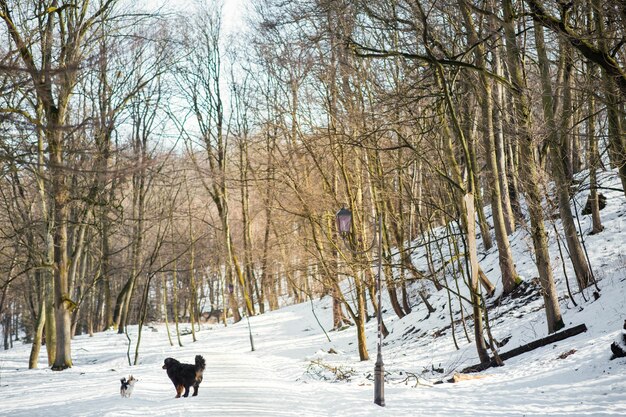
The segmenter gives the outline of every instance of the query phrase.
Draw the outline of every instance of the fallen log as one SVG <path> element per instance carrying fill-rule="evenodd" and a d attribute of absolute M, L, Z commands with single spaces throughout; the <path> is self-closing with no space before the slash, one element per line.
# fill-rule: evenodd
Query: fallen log
<path fill-rule="evenodd" d="M 459 373 L 458 372 L 454 374 L 452 378 L 448 379 L 448 382 L 453 383 L 457 383 L 463 381 L 471 380 L 476 379 L 481 379 L 486 377 L 486 375 L 474 375 Z"/>
<path fill-rule="evenodd" d="M 507 352 L 499 354 L 502 360 L 506 360 L 541 347 L 579 334 L 587 331 L 586 324 L 581 324 L 576 326 L 550 335 L 513 349 Z M 479 372 L 493 366 L 497 365 L 494 359 L 492 357 L 490 361 L 485 362 L 467 367 L 462 370 L 461 373 L 466 373 Z"/>

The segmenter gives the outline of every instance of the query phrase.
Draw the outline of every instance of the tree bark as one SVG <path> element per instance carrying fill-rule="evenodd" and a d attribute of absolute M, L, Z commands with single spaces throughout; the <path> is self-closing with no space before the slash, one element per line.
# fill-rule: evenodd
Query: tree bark
<path fill-rule="evenodd" d="M 507 235 L 509 235 L 516 229 L 516 222 L 513 212 L 509 189 L 510 186 L 507 171 L 506 143 L 505 142 L 503 121 L 504 117 L 503 113 L 504 105 L 504 89 L 501 83 L 496 83 L 491 97 L 485 97 L 485 100 L 491 99 L 492 107 L 496 165 L 497 169 L 497 179 L 499 183 L 499 189 L 502 209 Z M 499 75 L 503 73 L 501 61 L 501 54 L 502 46 L 498 44 L 496 49 L 493 53 L 493 60 L 494 72 Z M 490 30 L 494 32 L 497 30 L 498 24 L 495 17 L 489 17 L 489 24 Z M 510 164 L 507 169 L 514 169 Z"/>
<path fill-rule="evenodd" d="M 467 231 L 470 271 L 470 287 L 472 304 L 474 321 L 474 333 L 477 352 L 481 363 L 489 362 L 489 356 L 483 333 L 483 320 L 478 273 L 478 263 L 474 224 L 473 222 L 469 222 Z M 464 199 L 466 213 L 468 218 L 474 218 L 475 214 L 474 209 L 474 196 L 469 192 Z"/>
<path fill-rule="evenodd" d="M 590 92 L 587 99 L 588 104 L 587 137 L 589 145 L 587 159 L 588 158 L 590 190 L 590 197 L 592 217 L 592 234 L 600 233 L 604 228 L 601 221 L 599 205 L 597 171 L 600 165 L 600 157 L 598 149 L 598 140 L 595 127 L 596 123 L 596 102 L 594 92 Z M 592 75 L 597 73 L 596 64 L 587 64 L 588 72 Z"/>
<path fill-rule="evenodd" d="M 29 369 L 34 369 L 38 367 L 38 360 L 42 343 L 46 314 L 46 304 L 44 271 L 36 271 L 36 280 L 40 288 L 39 291 L 39 309 L 36 321 L 34 334 L 29 361 Z"/>
<path fill-rule="evenodd" d="M 548 331 L 552 333 L 565 326 L 561 315 L 556 288 L 553 277 L 548 248 L 547 235 L 544 224 L 544 216 L 541 204 L 542 200 L 542 194 L 539 187 L 540 178 L 535 157 L 535 146 L 531 132 L 531 112 L 528 98 L 525 94 L 520 59 L 520 52 L 517 44 L 513 19 L 513 8 L 511 0 L 502 0 L 504 12 L 504 25 L 507 50 L 507 59 L 513 85 L 513 91 L 515 102 L 515 109 L 521 137 L 521 157 L 525 166 L 526 174 L 523 184 L 526 194 L 531 223 L 531 234 L 544 302 L 546 312 Z"/>
<path fill-rule="evenodd" d="M 554 113 L 555 104 L 552 98 L 553 94 L 549 74 L 549 65 L 544 40 L 543 27 L 536 22 L 535 27 L 535 39 L 538 55 L 538 62 L 540 67 L 543 92 L 542 96 L 543 108 L 548 128 L 549 153 L 551 158 L 551 165 L 553 177 L 556 185 L 555 189 L 558 199 L 559 210 L 571 262 L 574 268 L 580 291 L 589 286 L 594 280 L 578 237 L 576 228 L 570 206 L 569 192 L 571 183 L 568 179 L 566 132 L 558 129 Z"/>
<path fill-rule="evenodd" d="M 495 135 L 493 121 L 494 122 L 491 80 L 486 77 L 484 73 L 479 73 L 480 84 L 485 94 L 479 94 L 479 102 L 481 106 L 485 148 L 485 155 L 491 186 L 491 201 L 493 221 L 495 231 L 499 263 L 503 286 L 503 293 L 508 294 L 512 292 L 519 280 L 514 264 L 509 242 L 502 201 L 502 195 L 500 187 L 500 177 L 504 174 L 500 173 L 497 159 Z M 468 34 L 468 43 L 476 45 L 475 56 L 477 67 L 486 68 L 484 57 L 486 53 L 484 46 L 479 40 L 470 11 L 464 0 L 458 0 Z"/>

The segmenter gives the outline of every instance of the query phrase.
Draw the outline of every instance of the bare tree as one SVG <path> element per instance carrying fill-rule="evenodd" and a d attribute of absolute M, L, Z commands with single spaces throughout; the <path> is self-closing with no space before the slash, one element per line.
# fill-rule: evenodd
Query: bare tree
<path fill-rule="evenodd" d="M 197 127 L 199 138 L 196 139 L 196 133 L 185 132 L 188 138 L 187 145 L 203 180 L 203 185 L 208 192 L 217 210 L 221 228 L 221 240 L 227 261 L 225 265 L 226 271 L 227 288 L 234 288 L 236 281 L 243 282 L 239 260 L 236 255 L 232 237 L 227 176 L 229 141 L 222 92 L 222 57 L 220 41 L 221 31 L 221 16 L 222 10 L 219 1 L 213 1 L 198 11 L 192 26 L 182 42 L 186 55 L 182 65 L 177 70 L 177 79 L 188 109 Z M 240 321 L 241 317 L 234 291 L 229 291 L 227 295 L 235 321 Z M 196 146 L 200 146 L 205 154 L 202 163 L 198 162 L 199 155 L 195 152 Z"/>
<path fill-rule="evenodd" d="M 30 77 L 37 99 L 43 110 L 43 131 L 48 145 L 49 167 L 54 217 L 54 227 L 53 231 L 54 251 L 56 342 L 56 354 L 52 369 L 61 370 L 72 366 L 71 353 L 71 313 L 76 303 L 70 298 L 68 242 L 67 234 L 70 204 L 64 153 L 66 140 L 69 105 L 93 30 L 110 11 L 115 2 L 111 0 L 93 6 L 87 1 L 81 1 L 71 6 L 61 5 L 55 0 L 50 5 L 35 3 L 32 11 L 15 7 L 7 1 L 0 1 L 0 17 L 4 22 L 13 43 L 19 52 L 22 63 Z M 39 38 L 31 38 L 31 33 L 35 33 Z"/>

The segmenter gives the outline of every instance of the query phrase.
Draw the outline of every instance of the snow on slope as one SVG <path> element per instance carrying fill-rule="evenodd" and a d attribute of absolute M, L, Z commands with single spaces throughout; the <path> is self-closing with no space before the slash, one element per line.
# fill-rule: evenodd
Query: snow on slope
<path fill-rule="evenodd" d="M 620 333 L 626 314 L 626 201 L 618 191 L 608 191 L 608 206 L 601 212 L 605 231 L 590 237 L 590 216 L 581 217 L 581 225 L 601 295 L 597 300 L 592 297 L 593 287 L 583 295 L 574 293 L 575 306 L 567 294 L 555 240 L 551 233 L 553 267 L 558 286 L 562 312 L 567 328 L 585 322 L 588 332 L 507 360 L 505 366 L 484 371 L 481 379 L 452 383 L 434 384 L 450 377 L 453 372 L 478 361 L 473 343 L 468 342 L 460 324 L 454 328 L 459 350 L 454 348 L 445 291 L 433 292 L 429 300 L 438 310 L 430 316 L 413 290 L 411 301 L 416 303 L 412 313 L 399 320 L 388 307 L 383 315 L 390 333 L 382 347 L 386 373 L 385 409 L 374 405 L 372 376 L 376 351 L 376 320 L 366 324 L 371 361 L 359 362 L 354 328 L 328 332 L 329 342 L 313 314 L 313 310 L 325 329 L 331 328 L 331 311 L 329 298 L 291 306 L 250 319 L 256 351 L 251 352 L 246 320 L 230 326 L 203 326 L 194 344 L 190 335 L 183 336 L 183 347 L 170 347 L 163 325 L 144 328 L 139 365 L 130 367 L 126 358 L 127 337 L 111 332 L 76 337 L 72 345 L 74 368 L 58 373 L 47 369 L 43 351 L 39 370 L 26 369 L 30 346 L 24 344 L 0 353 L 0 415 L 15 416 L 363 416 L 626 416 L 626 358 L 611 360 L 610 343 Z M 547 335 L 541 297 L 530 298 L 527 303 L 514 308 L 504 305 L 489 310 L 494 335 L 497 340 L 509 339 L 502 352 Z M 190 363 L 196 354 L 204 355 L 208 365 L 197 397 L 174 399 L 175 390 L 160 365 L 168 355 Z M 537 274 L 528 249 L 531 244 L 523 230 L 512 234 L 512 246 L 519 273 L 528 281 Z M 481 265 L 499 289 L 497 253 L 493 250 L 482 254 Z M 132 373 L 139 380 L 130 399 L 119 398 L 119 378 Z M 604 177 L 604 187 L 620 188 L 619 181 L 609 173 Z M 586 192 L 578 196 L 578 208 L 583 206 Z M 453 309 L 458 315 L 458 302 L 453 298 Z M 129 332 L 134 343 L 136 326 Z M 572 290 L 576 287 L 569 269 Z"/>

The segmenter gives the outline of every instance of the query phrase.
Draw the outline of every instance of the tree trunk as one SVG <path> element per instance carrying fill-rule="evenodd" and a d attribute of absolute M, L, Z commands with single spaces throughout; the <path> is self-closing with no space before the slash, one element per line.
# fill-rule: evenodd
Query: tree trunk
<path fill-rule="evenodd" d="M 197 290 L 195 276 L 195 244 L 191 218 L 191 212 L 189 212 L 190 240 L 190 251 L 189 270 L 190 292 L 190 297 L 189 301 L 190 305 L 189 312 L 190 322 L 193 342 L 197 342 L 195 328 L 196 322 L 199 316 L 197 309 Z"/>
<path fill-rule="evenodd" d="M 604 66 L 602 66 L 602 77 L 604 88 L 604 93 L 608 123 L 608 151 L 612 167 L 617 168 L 622 185 L 624 195 L 626 195 L 626 135 L 624 135 L 620 110 L 619 108 L 620 98 L 619 89 L 616 81 L 608 72 Z M 608 17 L 601 15 L 602 6 L 600 0 L 592 0 L 594 19 L 596 27 L 595 30 L 599 39 L 598 44 L 599 50 L 604 53 L 608 53 L 605 30 L 605 19 Z M 622 88 L 622 95 L 625 93 Z"/>
<path fill-rule="evenodd" d="M 76 305 L 70 298 L 69 277 L 68 234 L 69 204 L 69 190 L 67 186 L 66 170 L 64 161 L 63 132 L 62 126 L 65 118 L 61 110 L 56 109 L 49 112 L 47 131 L 46 135 L 49 139 L 50 166 L 50 174 L 52 186 L 54 209 L 54 253 L 55 301 L 54 305 L 56 324 L 56 355 L 52 370 L 62 370 L 72 366 L 71 351 L 71 313 Z"/>
<path fill-rule="evenodd" d="M 168 318 L 168 295 L 166 279 L 165 274 L 162 274 L 162 294 L 163 292 L 162 299 L 162 312 L 166 330 L 170 346 L 174 346 L 171 335 Z"/>
<path fill-rule="evenodd" d="M 502 0 L 504 12 L 504 25 L 507 49 L 507 59 L 513 85 L 513 91 L 515 102 L 515 110 L 521 134 L 521 156 L 526 173 L 523 183 L 526 194 L 531 223 L 531 235 L 535 251 L 535 255 L 546 312 L 548 331 L 552 333 L 565 326 L 561 314 L 548 251 L 547 235 L 544 224 L 544 216 L 541 204 L 542 196 L 539 186 L 540 179 L 535 158 L 535 146 L 531 132 L 531 112 L 529 103 L 524 91 L 524 82 L 521 69 L 520 54 L 515 35 L 515 30 L 513 22 L 513 9 L 511 0 Z"/>
<path fill-rule="evenodd" d="M 112 302 L 111 285 L 110 258 L 110 244 L 109 242 L 110 226 L 108 218 L 107 211 L 103 209 L 101 217 L 102 230 L 101 239 L 102 250 L 101 269 L 101 281 L 100 286 L 102 290 L 102 295 L 104 299 L 103 306 L 104 310 L 103 317 L 103 323 L 102 330 L 108 329 L 114 326 L 114 306 Z"/>
<path fill-rule="evenodd" d="M 482 121 L 484 132 L 485 154 L 491 187 L 491 198 L 492 214 L 498 250 L 498 256 L 503 285 L 503 293 L 508 294 L 513 291 L 519 280 L 514 264 L 510 247 L 502 202 L 502 195 L 500 187 L 500 177 L 504 174 L 499 171 L 497 159 L 494 128 L 493 124 L 494 118 L 491 80 L 481 71 L 479 75 L 484 94 L 478 94 L 482 112 Z M 464 0 L 458 0 L 468 32 L 468 43 L 476 45 L 475 53 L 476 63 L 479 68 L 486 68 L 484 57 L 486 53 L 484 46 L 479 42 L 472 16 Z"/>
<path fill-rule="evenodd" d="M 357 305 L 357 316 L 353 317 L 357 330 L 357 337 L 359 357 L 361 361 L 365 361 L 369 360 L 369 354 L 368 354 L 365 328 L 365 322 L 367 316 L 365 306 L 366 301 L 365 298 L 365 292 L 361 280 L 355 276 Z"/>
<path fill-rule="evenodd" d="M 33 340 L 29 361 L 29 369 L 34 369 L 38 367 L 38 360 L 42 343 L 44 326 L 45 324 L 46 312 L 45 280 L 44 276 L 45 272 L 40 270 L 35 271 L 36 281 L 38 282 L 39 290 L 39 310 L 37 315 Z"/>
<path fill-rule="evenodd" d="M 147 315 L 148 305 L 149 301 L 150 285 L 154 274 L 151 273 L 147 278 L 144 290 L 142 294 L 141 302 L 139 310 L 139 318 L 138 323 L 137 338 L 134 355 L 133 365 L 139 365 L 139 351 L 142 335 L 142 331 Z"/>
<path fill-rule="evenodd" d="M 574 268 L 580 290 L 584 289 L 592 283 L 593 278 L 583 250 L 578 238 L 577 232 L 570 206 L 569 192 L 571 184 L 568 178 L 566 135 L 564 130 L 559 133 L 554 113 L 555 105 L 552 98 L 552 90 L 549 75 L 549 65 L 544 41 L 543 26 L 536 21 L 535 26 L 535 36 L 543 90 L 542 98 L 544 114 L 547 121 L 552 173 L 555 181 L 558 200 L 559 210 L 570 258 Z"/>
<path fill-rule="evenodd" d="M 192 341 L 197 342 L 195 328 L 196 322 L 199 318 L 198 310 L 197 289 L 195 275 L 196 275 L 195 258 L 196 254 L 195 250 L 196 237 L 195 237 L 192 211 L 192 205 L 193 199 L 190 192 L 190 185 L 185 175 L 185 187 L 188 207 L 187 208 L 189 246 L 190 250 L 189 261 L 189 268 L 190 300 L 189 299 L 190 306 L 189 313 L 192 336 Z"/>
<path fill-rule="evenodd" d="M 483 195 L 481 190 L 485 189 L 489 190 L 493 184 L 487 184 L 484 188 L 480 183 L 481 177 L 478 168 L 479 166 L 476 151 L 476 134 L 475 129 L 470 129 L 470 126 L 474 126 L 476 122 L 476 112 L 471 111 L 469 107 L 471 104 L 469 99 L 464 101 L 463 105 L 463 112 L 465 118 L 463 132 L 463 136 L 467 141 L 470 160 L 468 170 L 474 178 L 474 183 L 477 189 L 474 194 L 475 202 L 475 213 L 476 213 L 481 236 L 483 241 L 483 246 L 486 251 L 490 250 L 493 246 L 493 241 L 490 232 L 490 228 L 485 215 L 484 208 Z"/>
<path fill-rule="evenodd" d="M 144 134 L 142 123 L 141 115 L 137 115 L 133 129 L 133 151 L 138 164 L 138 170 L 133 174 L 132 183 L 132 190 L 133 194 L 132 207 L 134 223 L 132 229 L 131 269 L 129 278 L 120 295 L 116 309 L 120 314 L 115 317 L 118 327 L 118 334 L 124 334 L 128 323 L 128 316 L 137 278 L 141 272 L 141 259 L 143 251 L 145 216 L 145 206 L 147 191 L 147 164 L 148 160 L 147 153 L 147 138 Z"/>
<path fill-rule="evenodd" d="M 489 356 L 483 334 L 483 324 L 480 292 L 478 273 L 478 263 L 474 224 L 473 222 L 468 222 L 467 236 L 468 240 L 468 247 L 470 263 L 470 285 L 474 322 L 474 332 L 477 351 L 481 363 L 489 361 Z M 466 214 L 468 218 L 474 218 L 474 196 L 469 192 L 464 198 Z"/>
<path fill-rule="evenodd" d="M 472 164 L 467 140 L 460 126 L 458 118 L 454 109 L 450 92 L 445 79 L 442 65 L 437 63 L 435 68 L 435 72 L 438 85 L 443 91 L 445 99 L 446 106 L 453 128 L 458 140 L 467 165 L 467 183 L 464 183 L 461 171 L 456 159 L 449 125 L 445 114 L 440 114 L 444 136 L 444 150 L 448 167 L 452 172 L 452 197 L 459 216 L 461 228 L 467 233 L 470 222 L 474 223 L 473 228 L 475 231 L 475 218 L 469 219 L 465 208 L 463 191 L 472 192 L 476 186 L 476 179 Z M 484 273 L 480 273 L 481 269 L 478 265 L 479 278 L 481 283 L 485 288 L 489 295 L 493 294 L 495 288 Z"/>
<path fill-rule="evenodd" d="M 175 324 L 177 339 L 179 347 L 183 346 L 181 338 L 179 323 L 180 310 L 179 301 L 178 276 L 178 263 L 175 259 L 173 264 L 172 279 L 173 305 L 173 317 Z"/>
<path fill-rule="evenodd" d="M 591 234 L 596 234 L 601 232 L 604 228 L 601 221 L 597 187 L 598 189 L 597 171 L 600 165 L 600 158 L 598 148 L 598 140 L 595 127 L 596 121 L 596 104 L 594 91 L 588 95 L 587 101 L 588 103 L 587 138 L 589 144 L 588 153 L 589 178 L 590 186 L 590 195 L 589 200 L 591 204 L 592 224 L 592 230 Z M 591 76 L 597 73 L 595 64 L 588 64 L 588 70 Z"/>
<path fill-rule="evenodd" d="M 504 135 L 503 111 L 504 107 L 504 89 L 501 83 L 496 82 L 491 97 L 485 97 L 484 100 L 491 99 L 491 103 L 493 118 L 495 157 L 501 202 L 503 216 L 507 234 L 508 236 L 514 231 L 516 227 L 509 190 L 510 185 L 507 174 L 507 168 L 506 147 Z M 493 54 L 493 71 L 501 77 L 503 73 L 500 55 L 502 48 L 499 44 Z M 489 27 L 494 33 L 499 25 L 494 16 L 489 16 Z M 508 169 L 514 169 L 510 165 Z"/>
<path fill-rule="evenodd" d="M 240 181 L 241 201 L 242 223 L 243 228 L 242 235 L 244 258 L 244 267 L 245 289 L 249 299 L 248 308 L 248 316 L 256 315 L 254 299 L 254 289 L 256 281 L 254 270 L 254 266 L 252 258 L 252 245 L 251 224 L 249 210 L 249 191 L 248 178 L 249 162 L 248 155 L 247 136 L 243 136 L 240 140 Z"/>

